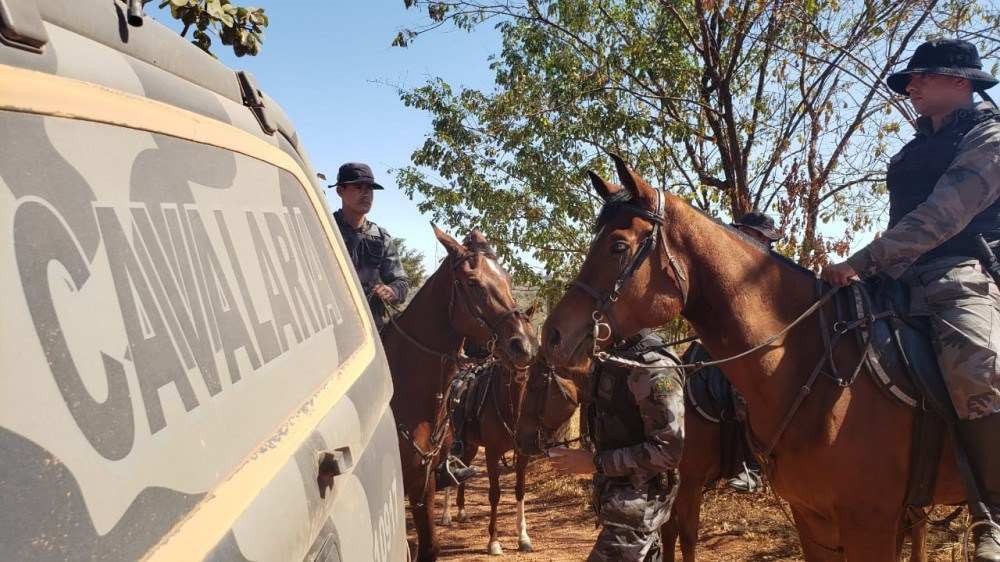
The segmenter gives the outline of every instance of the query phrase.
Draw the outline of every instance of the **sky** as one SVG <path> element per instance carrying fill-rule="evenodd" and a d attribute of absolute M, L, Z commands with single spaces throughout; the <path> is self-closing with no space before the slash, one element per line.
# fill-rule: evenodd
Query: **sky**
<path fill-rule="evenodd" d="M 333 184 L 338 166 L 347 161 L 367 162 L 385 191 L 376 191 L 374 206 L 369 218 L 386 228 L 392 236 L 405 239 L 407 245 L 424 253 L 426 272 L 431 273 L 444 252 L 432 233 L 428 217 L 422 216 L 415 203 L 398 190 L 391 170 L 408 165 L 411 153 L 422 144 L 431 129 L 430 114 L 402 106 L 395 86 L 416 87 L 437 76 L 454 85 L 490 89 L 493 80 L 486 58 L 499 48 L 499 36 L 490 24 L 470 33 L 442 28 L 419 38 L 406 48 L 389 46 L 399 29 L 427 23 L 426 12 L 405 9 L 403 0 L 234 0 L 237 4 L 263 7 L 270 20 L 261 51 L 256 57 L 234 57 L 231 49 L 214 40 L 213 52 L 231 68 L 251 71 L 264 91 L 278 102 L 291 118 L 315 170 L 325 174 Z M 177 30 L 178 26 L 167 11 L 156 9 L 153 2 L 147 6 L 149 15 Z M 331 188 L 326 192 L 332 209 L 340 208 L 339 198 Z M 450 233 L 461 239 L 466 233 Z"/>

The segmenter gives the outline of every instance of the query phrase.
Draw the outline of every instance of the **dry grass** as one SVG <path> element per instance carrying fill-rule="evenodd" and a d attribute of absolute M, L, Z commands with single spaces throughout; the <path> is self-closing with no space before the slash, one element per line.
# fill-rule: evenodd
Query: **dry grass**
<path fill-rule="evenodd" d="M 543 462 L 536 462 L 529 467 L 526 507 L 529 529 L 536 551 L 532 553 L 518 553 L 514 520 L 513 473 L 502 475 L 502 492 L 498 524 L 501 541 L 506 550 L 505 560 L 532 562 L 551 561 L 564 562 L 584 560 L 597 535 L 591 510 L 589 479 L 557 475 Z M 747 561 L 802 561 L 795 529 L 778 506 L 777 500 L 770 493 L 742 494 L 720 487 L 706 495 L 702 510 L 698 562 Z M 467 507 L 470 518 L 468 522 L 447 528 L 439 527 L 443 560 L 494 562 L 499 559 L 486 555 L 488 513 L 486 478 L 473 480 L 469 490 Z M 929 541 L 930 562 L 956 562 L 960 560 L 960 541 L 965 522 L 963 516 L 946 526 L 932 526 Z M 939 508 L 931 514 L 932 519 L 941 519 L 950 512 L 951 508 Z"/>

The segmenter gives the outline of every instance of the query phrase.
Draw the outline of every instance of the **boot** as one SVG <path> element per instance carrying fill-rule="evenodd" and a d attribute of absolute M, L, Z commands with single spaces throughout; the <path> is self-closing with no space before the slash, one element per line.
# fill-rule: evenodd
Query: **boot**
<path fill-rule="evenodd" d="M 435 482 L 437 490 L 445 489 L 453 486 L 457 484 L 461 484 L 478 474 L 478 470 L 472 466 L 464 467 L 459 460 L 451 457 L 438 466 L 435 472 Z M 461 467 L 453 467 L 452 462 Z"/>
<path fill-rule="evenodd" d="M 744 493 L 755 493 L 760 486 L 761 482 L 760 469 L 756 466 L 750 466 L 757 464 L 744 462 L 743 465 L 744 470 L 740 472 L 737 476 L 728 481 L 728 486 L 736 491 Z"/>
<path fill-rule="evenodd" d="M 983 501 L 987 504 L 992 518 L 992 522 L 982 522 L 973 529 L 974 562 L 1000 562 L 1000 413 L 975 420 L 962 420 L 959 425 L 961 436 L 978 483 Z"/>

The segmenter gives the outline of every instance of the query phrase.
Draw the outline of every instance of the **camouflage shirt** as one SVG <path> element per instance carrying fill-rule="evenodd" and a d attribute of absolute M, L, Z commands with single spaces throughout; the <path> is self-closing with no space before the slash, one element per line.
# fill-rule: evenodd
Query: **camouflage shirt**
<path fill-rule="evenodd" d="M 678 370 L 665 366 L 677 363 L 677 359 L 659 349 L 649 349 L 648 343 L 651 338 L 663 345 L 656 336 L 647 336 L 639 344 L 647 344 L 647 349 L 637 352 L 633 348 L 615 351 L 619 356 L 644 363 L 654 368 L 630 368 L 601 364 L 594 373 L 595 380 L 593 402 L 595 423 L 591 427 L 597 447 L 596 461 L 605 477 L 626 477 L 635 485 L 640 485 L 659 475 L 678 467 L 683 449 L 684 413 L 683 388 Z M 630 421 L 629 408 L 642 420 Z M 641 423 L 641 433 L 635 434 L 640 428 L 630 427 Z M 658 365 L 663 365 L 662 370 L 654 367 Z M 626 391 L 628 396 L 618 396 Z"/>
<path fill-rule="evenodd" d="M 924 254 L 932 250 L 962 231 L 977 215 L 995 202 L 1000 194 L 1000 121 L 990 120 L 975 126 L 960 141 L 956 156 L 925 202 L 906 215 L 894 226 L 845 261 L 863 277 L 884 273 L 897 279 Z M 926 135 L 935 135 L 930 118 L 922 117 L 917 122 L 918 132 Z M 943 120 L 939 132 L 956 117 L 954 112 Z M 988 108 L 985 103 L 979 108 Z"/>

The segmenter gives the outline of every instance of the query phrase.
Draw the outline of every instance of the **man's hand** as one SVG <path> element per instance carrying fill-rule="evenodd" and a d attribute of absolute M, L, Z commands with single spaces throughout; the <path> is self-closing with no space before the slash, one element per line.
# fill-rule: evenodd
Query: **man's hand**
<path fill-rule="evenodd" d="M 841 287 L 849 285 L 852 281 L 860 279 L 857 273 L 851 266 L 846 263 L 830 264 L 822 268 L 821 278 L 835 286 Z"/>
<path fill-rule="evenodd" d="M 594 464 L 593 454 L 589 451 L 581 449 L 573 449 L 562 447 L 556 447 L 548 450 L 548 459 L 550 464 L 557 470 L 565 474 L 571 475 L 576 474 L 591 474 L 595 472 L 596 468 Z"/>
<path fill-rule="evenodd" d="M 393 303 L 397 301 L 395 292 L 392 288 L 387 286 L 383 284 L 379 284 L 372 288 L 372 292 L 381 299 L 389 303 Z"/>

